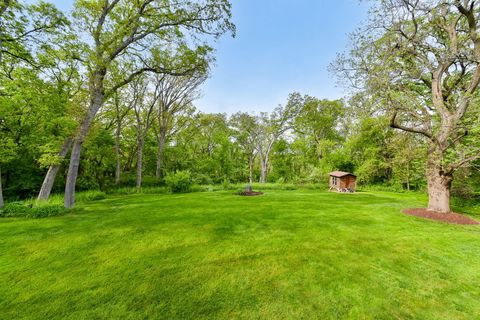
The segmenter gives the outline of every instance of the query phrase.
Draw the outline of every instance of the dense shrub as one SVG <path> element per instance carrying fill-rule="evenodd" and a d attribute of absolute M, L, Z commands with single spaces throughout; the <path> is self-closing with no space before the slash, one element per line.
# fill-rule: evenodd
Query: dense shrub
<path fill-rule="evenodd" d="M 56 204 L 46 204 L 38 206 L 27 206 L 23 203 L 19 202 L 12 202 L 6 204 L 2 210 L 0 210 L 0 217 L 16 217 L 39 218 L 43 218 L 47 217 L 58 216 L 66 213 L 67 209 L 65 209 L 62 205 Z"/>
<path fill-rule="evenodd" d="M 68 210 L 64 208 L 63 201 L 63 195 L 57 195 L 51 195 L 49 199 L 40 201 L 35 198 L 31 198 L 23 201 L 11 202 L 7 202 L 4 207 L 5 208 L 0 209 L 0 217 L 14 217 L 37 218 L 42 218 L 62 215 L 66 213 Z M 98 191 L 84 191 L 76 194 L 76 199 L 78 203 L 86 202 L 104 199 L 106 196 L 104 192 Z"/>
<path fill-rule="evenodd" d="M 99 200 L 105 199 L 106 195 L 105 192 L 100 191 L 96 190 L 91 190 L 93 191 L 87 191 L 81 192 L 76 195 L 76 201 L 79 202 L 85 202 Z"/>
<path fill-rule="evenodd" d="M 209 176 L 205 174 L 197 173 L 193 179 L 196 184 L 201 185 L 209 185 L 214 184 L 213 179 Z"/>
<path fill-rule="evenodd" d="M 187 171 L 178 171 L 174 173 L 169 173 L 165 178 L 165 183 L 170 192 L 176 193 L 189 192 L 191 188 L 192 184 L 191 172 Z"/>
<path fill-rule="evenodd" d="M 77 191 L 81 191 L 94 190 L 99 189 L 99 185 L 95 178 L 91 176 L 87 176 L 81 175 L 77 180 L 76 185 L 76 189 Z"/>

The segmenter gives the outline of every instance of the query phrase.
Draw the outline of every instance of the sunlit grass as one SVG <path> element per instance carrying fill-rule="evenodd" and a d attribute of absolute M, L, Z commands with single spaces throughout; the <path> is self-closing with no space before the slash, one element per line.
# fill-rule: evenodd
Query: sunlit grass
<path fill-rule="evenodd" d="M 251 319 L 345 319 L 475 319 L 480 313 L 480 228 L 472 226 L 455 226 L 420 219 L 398 213 L 401 208 L 425 205 L 425 197 L 414 193 L 397 194 L 381 192 L 372 193 L 340 194 L 306 190 L 266 190 L 261 197 L 239 197 L 230 191 L 175 194 L 112 196 L 105 200 L 81 204 L 66 216 L 38 220 L 0 219 L 0 319 L 30 318 L 35 319 L 85 319 L 102 318 L 125 319 L 230 319 L 234 318 Z M 479 219 L 478 213 L 473 212 L 473 217 Z"/>

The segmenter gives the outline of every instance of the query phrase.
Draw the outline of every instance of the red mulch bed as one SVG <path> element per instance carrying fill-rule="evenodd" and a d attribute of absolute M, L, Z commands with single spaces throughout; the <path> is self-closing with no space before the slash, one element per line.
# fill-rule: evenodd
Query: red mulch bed
<path fill-rule="evenodd" d="M 245 196 L 258 196 L 264 194 L 261 192 L 248 191 L 245 191 L 238 193 L 238 195 Z"/>
<path fill-rule="evenodd" d="M 472 219 L 464 215 L 456 213 L 444 213 L 436 211 L 430 211 L 426 209 L 422 208 L 412 208 L 410 209 L 406 209 L 402 210 L 403 214 L 412 215 L 418 217 L 435 220 L 444 222 L 452 224 L 471 225 L 476 225 L 480 224 L 479 222 Z"/>

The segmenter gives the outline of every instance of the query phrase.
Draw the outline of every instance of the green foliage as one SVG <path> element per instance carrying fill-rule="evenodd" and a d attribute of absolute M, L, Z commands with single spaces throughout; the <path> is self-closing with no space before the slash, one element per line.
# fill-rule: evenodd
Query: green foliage
<path fill-rule="evenodd" d="M 61 205 L 57 204 L 44 204 L 37 206 L 28 206 L 21 202 L 10 202 L 5 205 L 0 211 L 0 217 L 4 217 L 9 218 L 13 217 L 38 218 L 43 218 L 62 215 L 68 211 Z"/>
<path fill-rule="evenodd" d="M 189 192 L 191 188 L 192 184 L 192 180 L 190 171 L 184 170 L 179 170 L 181 171 L 177 171 L 174 173 L 169 173 L 165 178 L 165 183 L 170 192 L 177 193 L 182 193 Z"/>
<path fill-rule="evenodd" d="M 0 209 L 0 217 L 7 217 L 42 218 L 64 215 L 69 211 L 63 207 L 63 195 L 52 195 L 47 201 L 35 199 L 37 198 L 32 198 L 22 201 L 14 201 L 6 203 L 3 209 Z M 89 190 L 91 191 L 77 192 L 76 199 L 79 204 L 83 204 L 94 201 L 106 199 L 106 195 L 104 192 L 96 190 Z"/>
<path fill-rule="evenodd" d="M 106 193 L 101 191 L 95 190 L 91 190 L 89 191 L 79 192 L 76 196 L 76 200 L 81 203 L 83 202 L 87 202 L 105 199 L 106 195 Z"/>

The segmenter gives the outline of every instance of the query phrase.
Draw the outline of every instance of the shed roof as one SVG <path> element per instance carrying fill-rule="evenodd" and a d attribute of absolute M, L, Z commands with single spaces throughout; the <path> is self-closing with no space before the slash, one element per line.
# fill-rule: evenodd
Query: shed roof
<path fill-rule="evenodd" d="M 330 172 L 329 176 L 339 177 L 337 178 L 343 177 L 349 175 L 356 177 L 354 174 L 348 172 L 338 171 L 337 171 Z"/>

